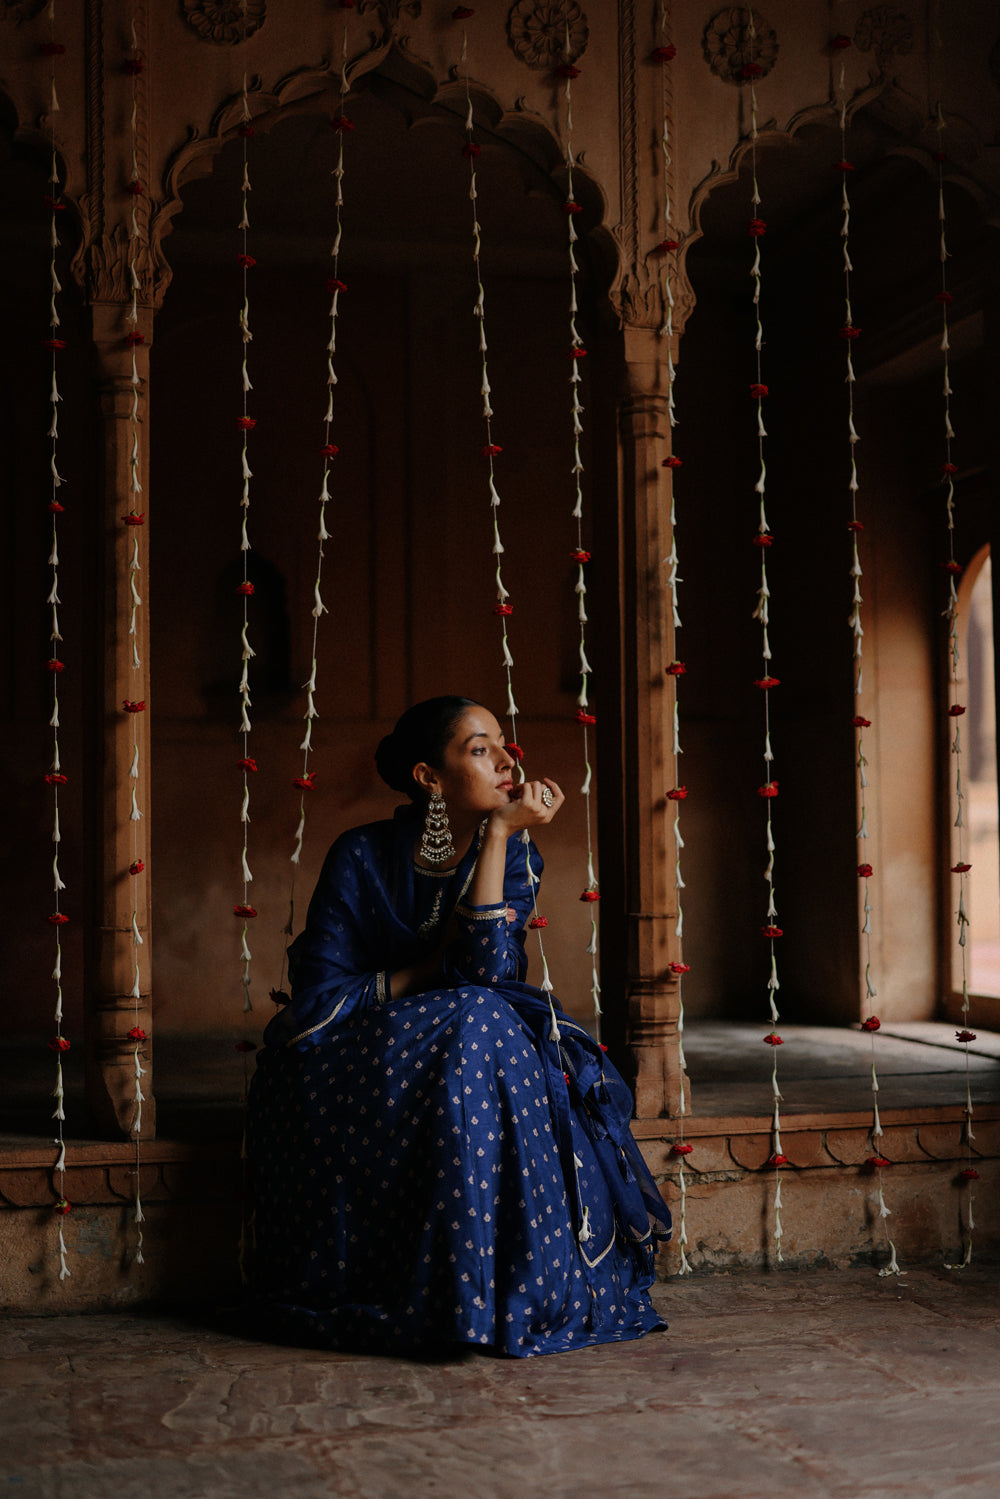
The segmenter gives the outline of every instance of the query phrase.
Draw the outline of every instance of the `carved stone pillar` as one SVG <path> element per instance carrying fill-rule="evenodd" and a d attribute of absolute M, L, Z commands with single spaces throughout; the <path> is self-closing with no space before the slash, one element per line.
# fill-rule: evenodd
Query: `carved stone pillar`
<path fill-rule="evenodd" d="M 666 793 L 673 785 L 673 680 L 665 671 L 673 657 L 673 631 L 664 561 L 671 548 L 669 498 L 660 463 L 670 450 L 666 397 L 660 394 L 634 393 L 620 406 L 620 439 L 622 458 L 622 531 L 623 757 L 627 942 L 627 1041 L 633 1061 L 637 1116 L 641 1118 L 671 1116 L 677 1112 L 680 1088 L 677 981 L 667 965 L 680 958 L 675 929 L 673 806 Z"/>
<path fill-rule="evenodd" d="M 126 304 L 97 303 L 92 308 L 101 430 L 96 523 L 101 529 L 98 626 L 103 658 L 97 674 L 95 804 L 94 808 L 96 906 L 88 976 L 85 1036 L 87 1103 L 102 1131 L 134 1138 L 136 1115 L 135 1041 L 127 1035 L 135 1026 L 152 1035 L 149 854 L 150 800 L 149 664 L 147 526 L 126 525 L 123 518 L 132 508 L 132 350 L 127 343 Z M 146 511 L 148 464 L 148 346 L 152 325 L 151 313 L 140 309 L 139 330 L 148 342 L 136 348 L 139 407 L 138 475 L 142 490 L 140 508 Z M 151 1138 L 156 1130 L 148 1047 L 145 1053 L 140 1138 Z M 126 712 L 124 702 L 146 702 L 146 711 Z M 145 867 L 138 878 L 128 872 L 138 859 Z M 135 995 L 137 964 L 139 996 Z"/>

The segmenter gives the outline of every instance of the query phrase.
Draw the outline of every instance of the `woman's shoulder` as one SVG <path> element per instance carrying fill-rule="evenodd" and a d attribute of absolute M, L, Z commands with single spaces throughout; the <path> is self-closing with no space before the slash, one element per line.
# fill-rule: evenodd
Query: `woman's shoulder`
<path fill-rule="evenodd" d="M 392 817 L 358 825 L 341 832 L 330 847 L 327 856 L 327 863 L 364 863 L 372 858 L 381 859 L 390 855 L 400 842 L 409 838 L 408 823 L 413 820 L 411 808 L 403 807 Z"/>

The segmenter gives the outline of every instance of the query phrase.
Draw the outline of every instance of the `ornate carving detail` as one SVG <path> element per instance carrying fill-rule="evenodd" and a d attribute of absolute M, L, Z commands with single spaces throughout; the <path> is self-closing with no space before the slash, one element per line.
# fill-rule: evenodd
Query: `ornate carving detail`
<path fill-rule="evenodd" d="M 91 245 L 86 258 L 87 293 L 90 301 L 129 304 L 132 294 L 130 263 L 132 256 L 128 232 L 124 224 L 118 223 L 113 231 Z M 136 269 L 140 282 L 138 298 L 141 305 L 159 306 L 171 273 L 162 263 L 158 264 L 148 245 L 143 243 L 136 258 Z"/>
<path fill-rule="evenodd" d="M 552 71 L 562 62 L 574 63 L 585 51 L 589 38 L 589 30 L 585 14 L 576 0 L 515 0 L 507 19 L 508 43 L 519 59 L 533 69 Z"/>
<path fill-rule="evenodd" d="M 183 18 L 200 39 L 222 45 L 235 45 L 243 41 L 260 29 L 266 19 L 266 0 L 181 0 L 181 11 Z"/>
<path fill-rule="evenodd" d="M 859 18 L 854 37 L 855 44 L 861 51 L 874 51 L 876 64 L 880 74 L 884 74 L 891 59 L 895 54 L 904 55 L 912 50 L 914 30 L 912 21 L 905 13 L 891 6 L 881 5 L 867 11 Z"/>
<path fill-rule="evenodd" d="M 379 33 L 371 35 L 375 48 L 387 46 L 394 41 L 403 44 L 407 39 L 401 36 L 400 28 L 404 20 L 416 21 L 420 17 L 422 6 L 421 0 L 359 0 L 358 7 L 359 14 L 373 14 L 381 29 Z"/>
<path fill-rule="evenodd" d="M 24 21 L 36 18 L 44 9 L 49 0 L 0 0 L 0 17 L 5 20 L 10 20 L 16 25 L 20 25 Z"/>
<path fill-rule="evenodd" d="M 748 81 L 747 69 L 753 67 L 755 77 L 766 76 L 775 65 L 779 49 L 776 31 L 759 11 L 753 10 L 754 37 L 750 36 L 751 12 L 747 7 L 733 6 L 722 9 L 710 19 L 703 36 L 703 50 L 705 58 L 714 73 L 725 82 L 741 86 Z"/>

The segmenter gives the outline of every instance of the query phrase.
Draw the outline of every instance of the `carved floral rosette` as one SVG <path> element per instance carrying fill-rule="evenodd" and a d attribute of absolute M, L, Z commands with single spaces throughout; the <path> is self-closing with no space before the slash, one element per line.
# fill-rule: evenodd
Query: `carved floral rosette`
<path fill-rule="evenodd" d="M 184 20 L 201 40 L 221 45 L 235 45 L 247 39 L 260 29 L 266 17 L 266 0 L 225 0 L 181 0 L 181 9 Z"/>
<path fill-rule="evenodd" d="M 752 77 L 747 70 L 752 66 L 757 79 L 767 75 L 775 65 L 779 49 L 776 31 L 756 7 L 752 13 L 754 33 L 751 37 L 751 10 L 744 6 L 728 6 L 714 14 L 706 26 L 703 36 L 703 53 L 713 73 L 723 81 L 736 85 L 744 85 Z"/>
<path fill-rule="evenodd" d="M 508 15 L 507 28 L 509 44 L 518 58 L 532 69 L 552 72 L 562 63 L 575 63 L 586 49 L 589 33 L 586 16 L 576 0 L 516 0 Z"/>

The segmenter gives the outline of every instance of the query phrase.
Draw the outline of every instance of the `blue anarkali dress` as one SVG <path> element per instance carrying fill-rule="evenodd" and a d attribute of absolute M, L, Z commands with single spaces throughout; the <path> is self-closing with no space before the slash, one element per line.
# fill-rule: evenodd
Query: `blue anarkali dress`
<path fill-rule="evenodd" d="M 518 836 L 509 839 L 502 907 L 473 907 L 464 901 L 474 870 L 476 847 L 449 873 L 424 871 L 413 862 L 420 821 L 414 808 L 401 808 L 394 818 L 344 833 L 328 852 L 303 933 L 290 948 L 291 1002 L 268 1024 L 250 1090 L 246 1133 L 255 1214 L 249 1287 L 255 1305 L 275 1335 L 327 1346 L 407 1353 L 465 1344 L 520 1357 L 639 1337 L 664 1325 L 649 1301 L 657 1239 L 669 1236 L 669 1213 L 630 1134 L 631 1094 L 596 1042 L 543 992 L 526 984 L 525 928 L 534 907 L 531 872 L 541 873 L 541 856 Z M 446 948 L 438 987 L 393 1000 L 389 975 L 439 946 L 449 919 L 456 935 Z"/>

